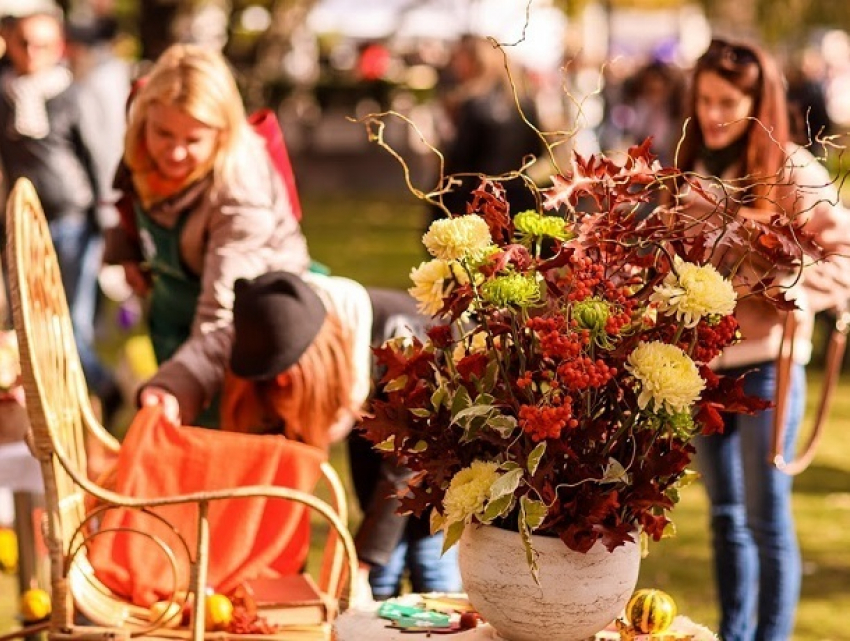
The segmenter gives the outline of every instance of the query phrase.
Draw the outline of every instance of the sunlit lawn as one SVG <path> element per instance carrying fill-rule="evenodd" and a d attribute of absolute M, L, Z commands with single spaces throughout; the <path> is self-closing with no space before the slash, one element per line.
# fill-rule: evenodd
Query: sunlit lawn
<path fill-rule="evenodd" d="M 795 508 L 805 568 L 802 600 L 795 641 L 843 641 L 850 638 L 845 614 L 850 611 L 850 441 L 843 436 L 850 428 L 850 377 L 845 377 L 837 395 L 830 423 L 814 465 L 796 481 Z M 392 202 L 378 201 L 364 197 L 341 197 L 328 194 L 305 199 L 304 227 L 314 257 L 329 266 L 335 274 L 351 277 L 367 285 L 406 287 L 408 270 L 424 258 L 419 242 L 424 223 L 424 211 L 415 201 L 401 197 Z M 674 513 L 678 535 L 653 546 L 642 567 L 640 584 L 663 589 L 674 595 L 681 612 L 706 625 L 715 626 L 717 619 L 711 572 L 705 501 L 700 485 L 687 489 Z M 0 634 L 10 627 L 16 607 L 16 582 L 9 576 L 0 578 Z M 334 460 L 344 466 L 342 451 L 335 451 Z M 813 380 L 811 388 L 818 389 L 817 381 Z"/>

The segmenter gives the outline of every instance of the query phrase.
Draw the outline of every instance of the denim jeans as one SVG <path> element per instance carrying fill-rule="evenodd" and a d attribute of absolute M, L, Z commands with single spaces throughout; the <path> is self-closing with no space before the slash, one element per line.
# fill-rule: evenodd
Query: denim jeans
<path fill-rule="evenodd" d="M 457 546 L 454 546 L 441 557 L 440 553 L 443 545 L 443 534 L 439 533 L 435 535 L 422 537 L 405 537 L 395 548 L 387 565 L 372 567 L 369 578 L 374 597 L 380 600 L 399 595 L 405 568 L 409 569 L 409 578 L 414 592 L 458 592 L 462 589 L 457 557 Z"/>
<path fill-rule="evenodd" d="M 724 433 L 698 438 L 696 462 L 709 498 L 716 582 L 721 607 L 720 637 L 726 641 L 787 641 L 792 636 L 801 578 L 801 562 L 791 505 L 792 477 L 774 468 L 768 461 L 771 443 L 773 410 L 768 410 L 752 416 L 740 414 L 727 417 Z M 792 367 L 791 385 L 787 402 L 787 428 L 784 451 L 787 460 L 792 458 L 805 403 L 805 375 L 803 366 L 796 365 Z M 745 378 L 746 392 L 773 401 L 775 386 L 775 367 L 773 363 L 763 363 Z M 733 376 L 743 374 L 744 369 L 721 372 Z"/>
<path fill-rule="evenodd" d="M 55 219 L 49 223 L 49 230 L 56 250 L 62 282 L 67 296 L 77 346 L 85 378 L 91 390 L 101 396 L 110 392 L 114 384 L 112 375 L 103 365 L 95 350 L 95 335 L 94 329 L 99 297 L 98 277 L 103 251 L 103 240 L 93 221 L 83 214 L 69 214 Z"/>

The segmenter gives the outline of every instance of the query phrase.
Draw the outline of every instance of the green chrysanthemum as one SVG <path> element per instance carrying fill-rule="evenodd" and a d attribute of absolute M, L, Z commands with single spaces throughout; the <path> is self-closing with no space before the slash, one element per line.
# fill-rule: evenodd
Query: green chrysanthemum
<path fill-rule="evenodd" d="M 679 412 L 669 417 L 668 425 L 669 425 L 671 431 L 678 437 L 684 439 L 690 438 L 693 434 L 695 427 L 695 423 L 690 413 L 691 412 Z"/>
<path fill-rule="evenodd" d="M 517 214 L 514 218 L 514 225 L 516 230 L 522 234 L 527 236 L 540 238 L 546 236 L 561 240 L 565 240 L 569 236 L 564 218 L 557 216 L 549 216 L 543 215 L 533 210 L 527 210 Z"/>
<path fill-rule="evenodd" d="M 610 316 L 610 305 L 605 301 L 597 299 L 587 299 L 573 304 L 572 309 L 572 316 L 577 322 L 580 328 L 589 330 L 593 333 L 604 331 L 608 320 Z"/>
<path fill-rule="evenodd" d="M 528 307 L 538 302 L 540 298 L 540 289 L 534 277 L 520 274 L 509 274 L 504 276 L 500 276 L 484 283 L 481 288 L 481 292 L 483 299 L 497 307 L 517 306 L 522 308 Z"/>

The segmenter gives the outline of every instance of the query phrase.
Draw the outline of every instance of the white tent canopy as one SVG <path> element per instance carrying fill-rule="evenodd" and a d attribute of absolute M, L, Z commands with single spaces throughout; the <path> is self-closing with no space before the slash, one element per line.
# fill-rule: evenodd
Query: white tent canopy
<path fill-rule="evenodd" d="M 534 68 L 556 67 L 560 64 L 567 20 L 561 11 L 553 7 L 550 0 L 486 0 L 319 0 L 309 15 L 307 22 L 309 28 L 318 33 L 338 33 L 349 37 L 365 39 L 412 38 L 422 37 L 451 39 L 468 32 L 493 37 L 505 44 L 519 43 L 510 51 L 522 62 Z"/>

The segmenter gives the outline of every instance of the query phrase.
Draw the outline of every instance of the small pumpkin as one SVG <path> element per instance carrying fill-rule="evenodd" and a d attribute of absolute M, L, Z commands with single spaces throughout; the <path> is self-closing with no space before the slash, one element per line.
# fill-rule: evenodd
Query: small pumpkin
<path fill-rule="evenodd" d="M 625 613 L 632 628 L 642 634 L 649 634 L 662 632 L 670 627 L 677 613 L 677 607 L 672 597 L 664 591 L 653 589 L 641 589 L 634 592 L 626 606 Z"/>

